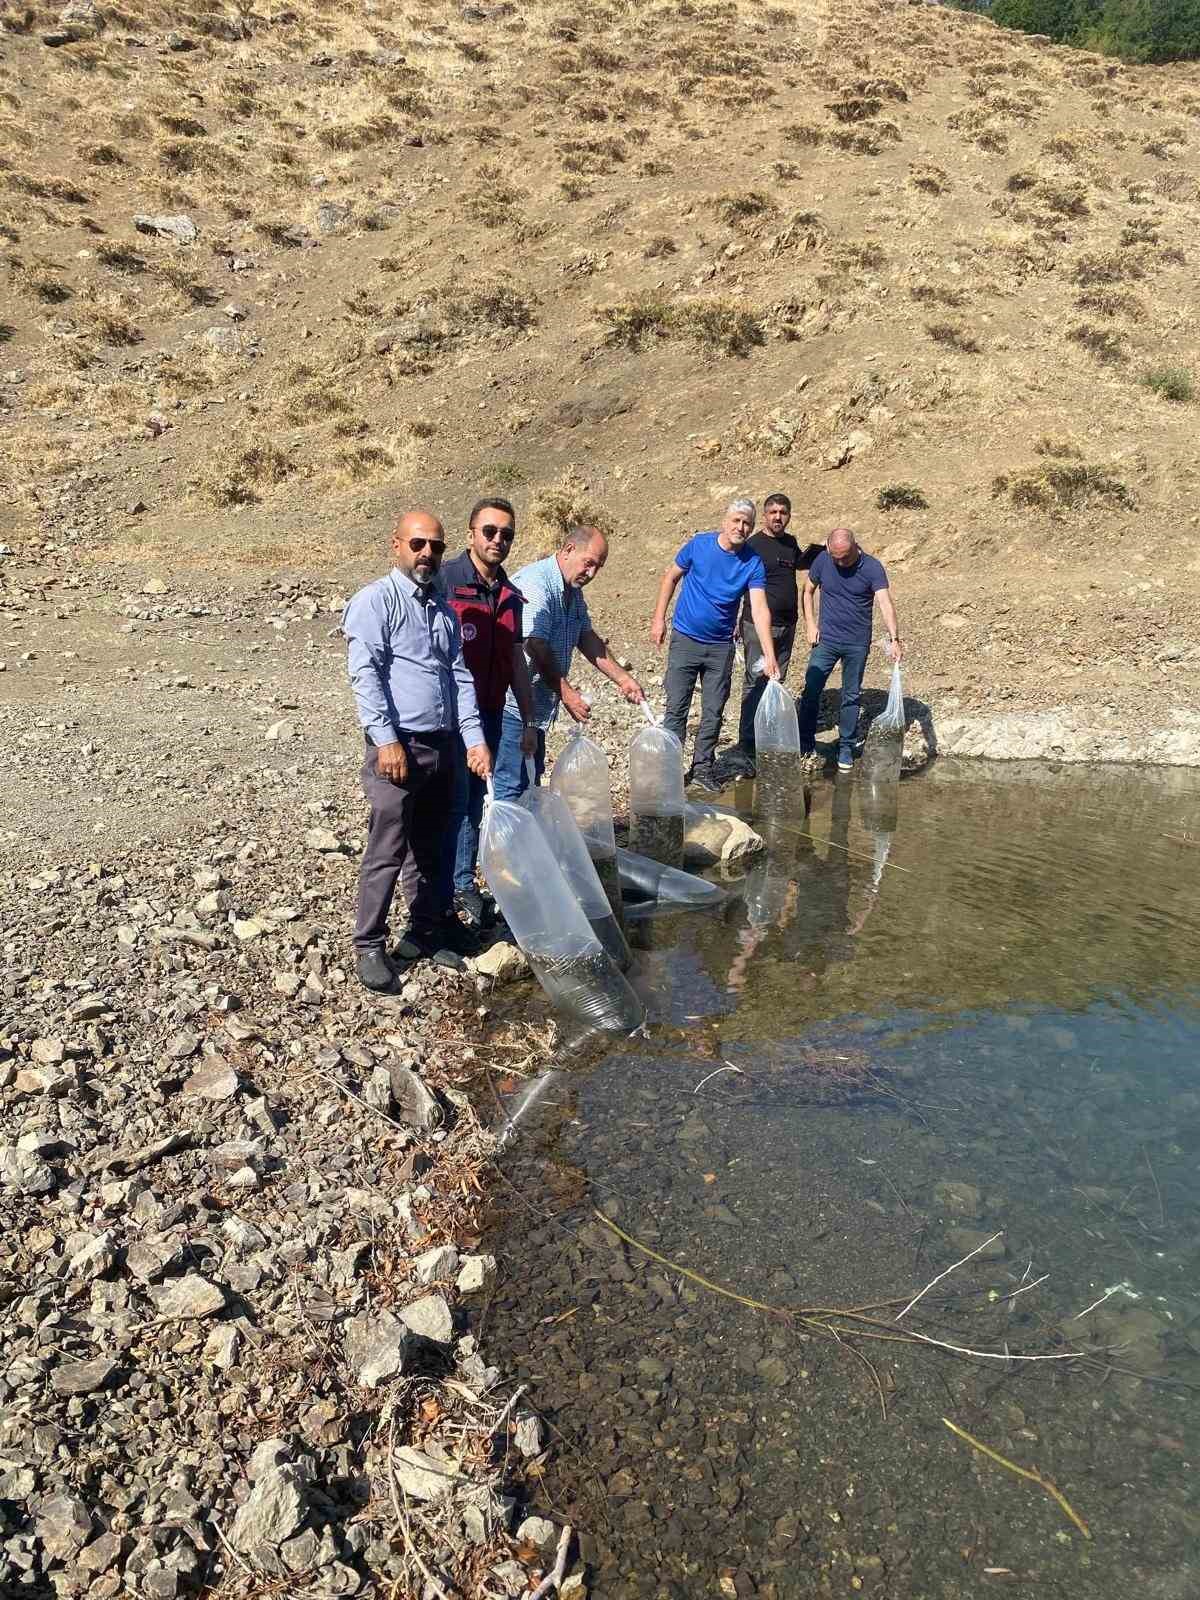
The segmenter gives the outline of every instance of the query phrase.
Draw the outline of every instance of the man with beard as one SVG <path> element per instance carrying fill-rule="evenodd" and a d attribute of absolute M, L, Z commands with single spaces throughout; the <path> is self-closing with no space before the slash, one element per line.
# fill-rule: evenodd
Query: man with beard
<path fill-rule="evenodd" d="M 463 658 L 459 623 L 434 584 L 445 547 L 443 524 L 430 512 L 416 509 L 400 516 L 392 535 L 393 568 L 389 574 L 360 590 L 345 607 L 342 627 L 348 641 L 349 671 L 366 747 L 361 778 L 371 808 L 367 843 L 360 869 L 354 935 L 357 975 L 366 988 L 383 993 L 397 993 L 401 981 L 386 948 L 387 919 L 397 882 L 402 879 L 410 924 L 396 950 L 406 962 L 428 956 L 445 964 L 459 963 L 453 946 L 464 931 L 451 914 L 442 887 L 441 852 L 454 779 L 456 741 L 462 739 L 469 769 L 484 781 L 491 774 L 492 756 L 484 740 L 471 675 Z"/>
<path fill-rule="evenodd" d="M 675 609 L 667 661 L 664 726 L 684 744 L 689 710 L 697 682 L 701 685 L 702 709 L 690 779 L 701 791 L 716 791 L 714 758 L 732 678 L 735 625 L 744 598 L 748 605 L 763 657 L 763 671 L 768 679 L 779 676 L 766 596 L 764 562 L 748 547 L 757 514 L 752 500 L 738 498 L 729 504 L 719 530 L 696 533 L 681 549 L 663 576 L 650 629 L 652 642 L 660 649 L 666 637 L 668 609 L 675 589 L 683 582 Z"/>

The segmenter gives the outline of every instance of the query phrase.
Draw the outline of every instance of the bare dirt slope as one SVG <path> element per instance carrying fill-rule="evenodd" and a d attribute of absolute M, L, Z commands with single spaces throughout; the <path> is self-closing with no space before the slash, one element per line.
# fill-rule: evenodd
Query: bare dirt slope
<path fill-rule="evenodd" d="M 643 670 L 650 584 L 684 533 L 711 522 L 729 491 L 788 488 L 809 536 L 846 520 L 890 563 L 911 652 L 908 688 L 931 704 L 944 748 L 1200 760 L 1196 407 L 1184 398 L 1197 351 L 1195 242 L 1200 214 L 1200 69 L 1137 69 L 1011 34 L 961 13 L 918 5 L 399 6 L 167 7 L 133 0 L 63 29 L 77 37 L 53 47 L 54 10 L 9 11 L 0 41 L 0 214 L 6 278 L 1 352 L 8 591 L 89 565 L 112 593 L 193 567 L 255 594 L 265 574 L 307 572 L 344 589 L 376 565 L 390 513 L 410 499 L 430 500 L 455 527 L 481 485 L 509 492 L 534 521 L 520 555 L 546 548 L 555 522 L 590 507 L 618 534 L 596 607 Z M 188 218 L 190 243 L 135 227 L 134 216 Z"/>

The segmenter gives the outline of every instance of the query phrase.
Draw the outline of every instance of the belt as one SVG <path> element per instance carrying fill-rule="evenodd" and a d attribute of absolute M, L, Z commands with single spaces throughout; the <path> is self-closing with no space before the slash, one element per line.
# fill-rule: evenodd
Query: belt
<path fill-rule="evenodd" d="M 457 730 L 414 730 L 401 728 L 397 731 L 401 740 L 410 739 L 432 743 L 444 742 L 457 736 Z M 375 747 L 374 742 L 364 730 L 364 743 L 370 747 Z"/>

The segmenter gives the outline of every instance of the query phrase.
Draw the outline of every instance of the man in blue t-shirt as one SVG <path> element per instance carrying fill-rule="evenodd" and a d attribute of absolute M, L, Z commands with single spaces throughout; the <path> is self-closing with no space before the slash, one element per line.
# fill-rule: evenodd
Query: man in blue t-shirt
<path fill-rule="evenodd" d="M 852 771 L 854 738 L 857 730 L 862 679 L 871 643 L 873 608 L 876 598 L 892 639 L 893 659 L 899 661 L 902 651 L 895 608 L 890 594 L 886 571 L 880 562 L 860 549 L 852 531 L 841 527 L 830 534 L 823 552 L 817 556 L 806 576 L 801 598 L 808 641 L 812 648 L 799 708 L 799 729 L 802 753 L 813 754 L 821 694 L 835 665 L 842 665 L 842 688 L 839 727 L 838 770 L 844 772 Z M 815 600 L 820 595 L 818 616 Z"/>
<path fill-rule="evenodd" d="M 756 511 L 752 500 L 738 499 L 730 503 L 719 531 L 698 532 L 684 545 L 663 577 L 651 626 L 651 639 L 657 648 L 664 644 L 668 608 L 676 587 L 683 583 L 675 610 L 667 664 L 665 726 L 684 744 L 689 710 L 697 682 L 701 684 L 702 712 L 695 743 L 691 780 L 697 787 L 710 792 L 717 790 L 713 761 L 732 678 L 735 628 L 742 601 L 746 599 L 762 651 L 765 676 L 775 679 L 779 675 L 765 589 L 765 570 L 762 560 L 747 544 L 754 527 Z"/>

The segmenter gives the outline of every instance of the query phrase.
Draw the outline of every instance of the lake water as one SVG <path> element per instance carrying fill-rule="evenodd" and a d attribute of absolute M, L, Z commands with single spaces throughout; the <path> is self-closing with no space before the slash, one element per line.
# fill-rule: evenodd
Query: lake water
<path fill-rule="evenodd" d="M 809 809 L 764 824 L 771 849 L 720 912 L 632 924 L 635 981 L 652 1009 L 648 1032 L 570 1067 L 504 1155 L 495 1242 L 510 1273 L 486 1315 L 488 1355 L 525 1383 L 555 1433 L 540 1508 L 577 1526 L 597 1600 L 642 1596 L 886 1596 L 893 1600 L 965 1600 L 1007 1587 L 1058 1600 L 1195 1600 L 1200 1581 L 1200 775 L 941 763 L 888 798 L 856 779 L 817 784 Z M 1092 1533 L 1088 1540 L 1053 1497 L 953 1435 L 943 1419 L 1055 1485 Z M 965 1356 L 892 1338 L 899 1328 L 985 1354 Z M 684 1275 L 679 1265 L 731 1291 L 802 1318 L 751 1308 Z M 995 1233 L 1000 1235 L 898 1317 L 920 1289 Z M 670 1264 L 622 1242 L 597 1211 Z M 753 786 L 739 785 L 737 804 L 752 809 Z M 1074 1350 L 1078 1360 L 1017 1360 Z"/>

